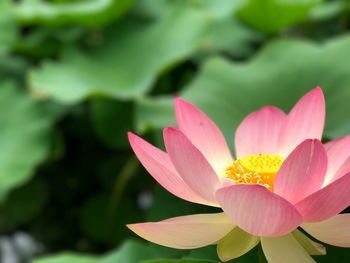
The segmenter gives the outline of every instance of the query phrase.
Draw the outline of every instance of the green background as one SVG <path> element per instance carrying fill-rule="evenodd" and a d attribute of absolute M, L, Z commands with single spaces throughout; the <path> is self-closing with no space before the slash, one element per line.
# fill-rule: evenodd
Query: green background
<path fill-rule="evenodd" d="M 214 246 L 195 250 L 175 250 L 148 243 L 138 238 L 124 226 L 128 223 L 165 219 L 172 216 L 217 211 L 207 207 L 191 204 L 172 196 L 155 183 L 140 165 L 131 150 L 127 140 L 127 131 L 133 131 L 162 148 L 161 128 L 174 125 L 173 96 L 181 96 L 203 109 L 221 128 L 232 150 L 234 131 L 244 116 L 264 105 L 277 105 L 287 112 L 303 94 L 320 84 L 326 96 L 327 114 L 324 141 L 350 133 L 350 2 L 346 0 L 123 0 L 0 0 L 0 244 L 1 258 L 5 255 L 3 248 L 5 240 L 15 253 L 18 262 L 53 263 L 116 263 L 209 263 L 218 262 Z M 319 262 L 350 262 L 350 250 L 327 246 L 328 255 L 314 258 Z M 258 247 L 233 262 L 265 262 Z M 16 237 L 20 232 L 31 239 L 29 247 L 16 243 Z"/>

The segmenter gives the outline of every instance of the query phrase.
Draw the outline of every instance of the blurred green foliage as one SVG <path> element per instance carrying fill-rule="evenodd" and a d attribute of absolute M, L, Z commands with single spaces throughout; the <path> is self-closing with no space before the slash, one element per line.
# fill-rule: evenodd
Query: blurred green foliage
<path fill-rule="evenodd" d="M 129 147 L 126 131 L 135 131 L 162 148 L 161 128 L 174 124 L 173 97 L 180 96 L 196 104 L 218 123 L 232 148 L 235 128 L 246 114 L 267 104 L 277 105 L 287 111 L 302 94 L 320 84 L 325 92 L 327 105 L 327 120 L 325 134 L 327 140 L 350 133 L 349 107 L 350 91 L 350 6 L 348 1 L 292 0 L 100 0 L 1 0 L 0 5 L 0 238 L 25 230 L 44 247 L 36 256 L 35 263 L 116 263 L 205 263 L 218 262 L 214 246 L 190 251 L 183 251 L 165 248 L 137 239 L 124 224 L 149 220 L 159 220 L 179 215 L 216 211 L 216 209 L 189 203 L 172 196 L 154 182 L 139 164 Z M 316 257 L 318 262 L 350 262 L 349 250 L 327 246 L 328 256 Z M 234 262 L 265 262 L 258 247 Z"/>

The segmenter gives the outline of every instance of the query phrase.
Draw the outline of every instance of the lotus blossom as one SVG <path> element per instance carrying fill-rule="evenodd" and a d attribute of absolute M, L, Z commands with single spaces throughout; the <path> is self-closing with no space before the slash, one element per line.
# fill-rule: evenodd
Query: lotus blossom
<path fill-rule="evenodd" d="M 268 262 L 315 262 L 310 255 L 322 255 L 326 253 L 324 246 L 312 240 L 309 235 L 322 242 L 341 247 L 350 247 L 350 214 L 338 214 L 350 204 L 350 136 L 346 136 L 324 144 L 320 141 L 322 136 L 325 118 L 325 101 L 321 88 L 317 87 L 309 92 L 300 99 L 288 114 L 273 106 L 267 106 L 248 115 L 241 123 L 235 133 L 236 159 L 233 159 L 223 135 L 216 125 L 201 111 L 193 105 L 180 98 L 175 98 L 175 109 L 178 128 L 168 127 L 164 129 L 165 152 L 153 146 L 136 135 L 129 133 L 131 147 L 142 164 L 155 180 L 171 193 L 187 201 L 221 208 L 224 212 L 218 213 L 189 215 L 172 218 L 157 222 L 140 223 L 127 225 L 131 230 L 146 240 L 165 246 L 180 249 L 191 249 L 216 244 L 219 258 L 224 261 L 239 257 L 249 251 L 260 242 Z"/>

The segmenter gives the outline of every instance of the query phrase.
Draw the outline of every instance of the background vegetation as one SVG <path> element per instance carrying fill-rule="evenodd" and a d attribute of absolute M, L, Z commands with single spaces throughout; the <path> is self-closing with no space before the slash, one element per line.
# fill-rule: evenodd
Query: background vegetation
<path fill-rule="evenodd" d="M 148 243 L 139 239 L 126 229 L 125 224 L 200 212 L 211 212 L 210 208 L 182 201 L 161 189 L 138 163 L 127 142 L 126 132 L 132 130 L 162 147 L 160 132 L 162 127 L 174 124 L 173 107 L 173 96 L 178 95 L 196 104 L 215 120 L 224 133 L 233 151 L 233 135 L 238 124 L 246 114 L 266 104 L 274 104 L 288 111 L 302 94 L 318 85 L 322 85 L 327 101 L 327 117 L 325 141 L 350 133 L 349 101 L 350 97 L 350 2 L 346 0 L 325 1 L 319 0 L 140 0 L 24 0 L 20 1 L 0 0 L 0 243 L 2 262 L 71 263 L 113 263 L 217 262 L 215 247 L 186 251 L 172 250 Z M 328 256 L 316 258 L 318 262 L 350 262 L 350 250 L 328 247 Z M 234 262 L 265 262 L 256 249 Z"/>

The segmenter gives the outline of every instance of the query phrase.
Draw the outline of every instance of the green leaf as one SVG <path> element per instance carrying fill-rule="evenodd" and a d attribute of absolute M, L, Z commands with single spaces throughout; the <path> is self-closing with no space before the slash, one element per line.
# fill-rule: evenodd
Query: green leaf
<path fill-rule="evenodd" d="M 265 105 L 276 105 L 287 111 L 308 91 L 318 85 L 322 87 L 325 93 L 327 108 L 327 117 L 325 131 L 325 137 L 333 138 L 350 133 L 350 123 L 348 119 L 348 99 L 350 92 L 350 36 L 333 40 L 321 45 L 299 40 L 279 40 L 271 43 L 262 50 L 258 56 L 246 63 L 234 63 L 219 57 L 209 59 L 204 65 L 199 75 L 184 91 L 181 96 L 197 105 L 213 119 L 223 131 L 230 145 L 232 146 L 233 136 L 236 128 L 242 119 L 251 112 L 256 110 Z M 152 126 L 158 128 L 164 127 L 167 113 L 168 123 L 174 123 L 174 117 L 168 113 L 173 104 L 170 98 L 167 106 L 164 97 L 159 107 L 157 106 L 159 101 L 155 100 L 152 106 L 150 101 L 138 103 L 136 111 L 137 127 Z M 151 113 L 152 109 L 158 110 L 160 106 L 169 110 L 163 113 L 158 122 L 159 112 Z"/>
<path fill-rule="evenodd" d="M 0 29 L 1 27 L 0 34 L 0 56 L 1 56 L 7 53 L 11 50 L 11 47 L 15 44 L 18 34 L 18 30 L 13 12 L 13 7 L 8 0 L 4 0 L 0 1 Z"/>
<path fill-rule="evenodd" d="M 130 263 L 139 263 L 143 260 L 151 259 L 168 256 L 175 256 L 179 255 L 179 251 L 177 250 L 167 248 L 151 244 L 144 242 L 129 240 L 124 243 L 120 248 L 114 251 L 103 257 L 99 263 L 113 263 L 117 262 Z"/>
<path fill-rule="evenodd" d="M 30 85 L 35 94 L 39 94 L 43 96 L 51 96 L 63 102 L 73 103 L 95 94 L 102 94 L 117 98 L 129 98 L 141 95 L 149 90 L 157 75 L 171 65 L 185 58 L 195 50 L 203 33 L 204 27 L 204 17 L 198 13 L 180 9 L 170 16 L 160 20 L 159 22 L 141 23 L 126 21 L 113 28 L 107 42 L 99 48 L 91 52 L 84 53 L 78 50 L 66 49 L 60 61 L 56 62 L 46 62 L 42 67 L 31 72 L 29 77 Z M 190 30 L 182 30 L 190 24 Z"/>
<path fill-rule="evenodd" d="M 332 1 L 326 2 L 312 9 L 309 17 L 311 21 L 316 22 L 320 22 L 329 20 L 341 15 L 342 13 L 348 11 L 346 10 L 350 10 L 350 4 L 348 1 L 344 1 L 340 0 L 341 1 Z"/>
<path fill-rule="evenodd" d="M 236 6 L 231 4 L 228 7 L 229 12 L 223 8 L 210 10 L 200 0 L 199 5 L 176 5 L 165 15 L 151 20 L 143 21 L 127 18 L 111 28 L 106 34 L 104 43 L 91 50 L 84 51 L 73 48 L 65 48 L 61 57 L 58 61 L 46 61 L 38 68 L 31 71 L 29 75 L 29 85 L 34 95 L 45 97 L 51 97 L 65 103 L 76 103 L 88 97 L 99 95 L 120 99 L 127 99 L 139 97 L 149 91 L 158 76 L 176 64 L 199 52 L 209 53 L 227 50 L 233 54 L 245 54 L 250 50 L 245 43 L 255 39 L 255 34 L 241 26 L 231 15 Z"/>
<path fill-rule="evenodd" d="M 42 105 L 26 96 L 9 84 L 2 84 L 0 90 L 0 125 L 0 196 L 2 198 L 12 189 L 26 182 L 32 175 L 36 166 L 47 156 L 49 143 L 49 134 L 51 122 L 50 114 L 46 114 Z"/>
<path fill-rule="evenodd" d="M 158 128 L 162 128 L 168 126 L 174 126 L 176 123 L 173 117 L 175 113 L 174 114 L 174 109 L 173 100 L 165 96 L 161 97 L 155 97 L 157 98 L 146 97 L 138 98 L 136 101 L 135 117 L 136 121 L 136 130 L 141 133 L 143 133 L 150 129 L 154 128 L 154 127 Z"/>
<path fill-rule="evenodd" d="M 242 6 L 237 12 L 237 16 L 249 25 L 263 32 L 268 33 L 277 33 L 287 28 L 295 25 L 305 20 L 309 13 L 311 9 L 323 1 L 324 0 L 247 0 L 245 5 Z"/>
<path fill-rule="evenodd" d="M 100 256 L 96 256 L 86 255 L 74 253 L 63 253 L 55 255 L 43 257 L 38 259 L 34 260 L 34 263 L 71 263 L 69 262 L 76 263 L 139 263 L 144 260 L 164 257 L 168 256 L 172 257 L 179 256 L 179 251 L 151 244 L 144 242 L 131 240 L 127 240 L 117 249 L 104 255 Z"/>
<path fill-rule="evenodd" d="M 96 257 L 90 256 L 86 256 L 73 253 L 60 253 L 60 254 L 52 256 L 43 257 L 39 259 L 34 260 L 33 263 L 80 263 L 97 263 L 99 262 Z"/>
<path fill-rule="evenodd" d="M 201 45 L 200 54 L 209 55 L 216 54 L 221 52 L 235 57 L 242 58 L 246 57 L 254 52 L 253 42 L 254 43 L 262 40 L 262 36 L 256 32 L 244 25 L 235 17 L 231 15 L 217 20 L 209 27 Z"/>
<path fill-rule="evenodd" d="M 52 3 L 42 0 L 25 0 L 18 4 L 17 3 L 16 15 L 18 20 L 23 24 L 38 24 L 60 26 L 70 24 L 79 24 L 89 26 L 98 26 L 106 23 L 123 15 L 129 8 L 132 4 L 134 0 L 102 0 L 80 1 L 73 1 L 69 3 Z"/>

